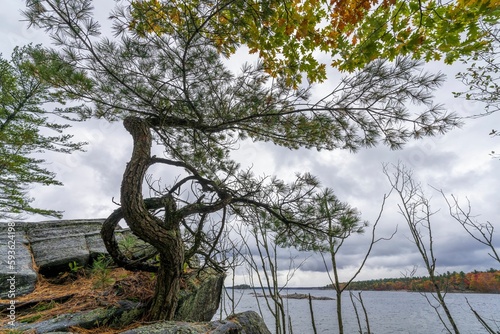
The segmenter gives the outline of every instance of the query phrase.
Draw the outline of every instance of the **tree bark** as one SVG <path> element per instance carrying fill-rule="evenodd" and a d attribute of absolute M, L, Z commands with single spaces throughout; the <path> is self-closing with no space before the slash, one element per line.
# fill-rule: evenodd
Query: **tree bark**
<path fill-rule="evenodd" d="M 123 211 L 121 207 L 114 211 L 104 222 L 100 233 L 107 251 L 117 265 L 131 271 L 137 271 L 158 272 L 158 266 L 148 264 L 143 262 L 144 259 L 133 258 L 129 258 L 121 252 L 118 242 L 116 239 L 115 234 L 116 228 L 123 216 Z M 144 201 L 147 209 L 150 210 L 158 209 L 164 207 L 164 204 L 162 198 L 146 198 Z"/>
<path fill-rule="evenodd" d="M 176 254 L 165 255 L 164 253 L 160 253 L 160 266 L 158 272 L 154 298 L 153 299 L 150 308 L 149 318 L 156 320 L 171 320 L 175 317 L 175 312 L 177 308 L 178 296 L 180 288 L 180 279 L 182 274 L 183 252 L 176 252 Z M 178 247 L 171 246 L 171 250 L 175 251 Z"/>
<path fill-rule="evenodd" d="M 124 172 L 121 188 L 121 201 L 123 217 L 134 234 L 152 245 L 160 252 L 160 266 L 158 270 L 156 290 L 150 308 L 149 316 L 150 320 L 172 320 L 174 316 L 177 305 L 180 282 L 184 260 L 184 247 L 180 231 L 180 225 L 181 219 L 176 213 L 175 201 L 169 196 L 163 198 L 165 210 L 165 219 L 162 220 L 150 213 L 145 203 L 142 193 L 143 182 L 147 170 L 151 163 L 151 154 L 152 138 L 149 125 L 145 120 L 135 117 L 127 117 L 124 121 L 124 126 L 134 139 L 132 156 Z"/>

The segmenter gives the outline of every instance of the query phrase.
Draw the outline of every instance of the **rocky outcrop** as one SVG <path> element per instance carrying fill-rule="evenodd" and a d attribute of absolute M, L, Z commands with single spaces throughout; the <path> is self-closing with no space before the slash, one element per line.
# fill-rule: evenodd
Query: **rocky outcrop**
<path fill-rule="evenodd" d="M 0 267 L 0 299 L 17 297 L 33 292 L 37 279 L 36 267 L 39 273 L 46 275 L 55 275 L 61 272 L 70 270 L 69 264 L 75 262 L 80 266 L 84 266 L 100 254 L 108 254 L 100 235 L 103 219 L 94 219 L 90 220 L 67 220 L 36 222 L 20 222 L 0 223 L 0 253 L 2 257 Z M 225 275 L 208 268 L 199 271 L 195 270 L 184 277 L 184 288 L 180 291 L 178 307 L 175 318 L 185 321 L 210 321 L 218 308 Z M 128 230 L 122 230 L 116 235 L 119 237 L 126 234 Z M 8 261 L 8 254 L 12 254 L 14 258 L 13 263 Z M 10 295 L 11 291 L 15 296 Z"/>
<path fill-rule="evenodd" d="M 175 318 L 176 320 L 191 321 L 210 321 L 218 309 L 225 275 L 217 272 L 209 267 L 198 272 L 194 272 L 185 279 L 185 286 L 180 292 L 179 300 Z"/>
<path fill-rule="evenodd" d="M 108 308 L 100 308 L 88 311 L 61 315 L 52 319 L 36 323 L 26 324 L 16 323 L 15 327 L 7 325 L 0 330 L 24 332 L 53 334 L 62 332 L 67 333 L 71 327 L 77 327 L 91 330 L 100 326 L 105 325 L 116 329 L 127 326 L 142 313 L 142 309 L 137 307 L 140 305 L 129 302 L 122 302 L 120 306 Z M 138 327 L 133 329 L 119 332 L 123 334 L 178 334 L 182 333 L 197 334 L 205 333 L 220 334 L 271 334 L 261 317 L 255 311 L 246 311 L 246 312 L 235 314 L 222 321 L 202 322 L 194 322 L 166 321 Z"/>
<path fill-rule="evenodd" d="M 28 241 L 23 230 L 14 223 L 0 223 L 0 298 L 5 298 L 14 299 L 15 297 L 27 294 L 33 291 L 37 280 L 37 274 L 33 267 L 32 256 L 29 247 Z"/>
<path fill-rule="evenodd" d="M 9 289 L 7 279 L 14 275 L 15 280 L 16 296 L 20 296 L 33 291 L 37 276 L 35 268 L 43 275 L 55 275 L 62 271 L 69 271 L 69 263 L 75 262 L 81 266 L 88 264 L 90 260 L 98 255 L 107 253 L 103 242 L 100 236 L 100 230 L 104 219 L 90 219 L 88 220 L 63 220 L 36 222 L 0 222 L 0 253 L 2 257 L 0 264 L 0 298 L 7 298 Z M 13 265 L 4 254 L 13 254 L 15 258 Z M 9 228 L 14 231 L 15 235 L 8 234 Z"/>
<path fill-rule="evenodd" d="M 232 327 L 234 323 L 236 329 L 235 333 L 248 334 L 271 334 L 265 323 L 261 317 L 257 313 L 253 311 L 248 311 L 233 315 L 227 318 L 223 326 L 218 327 L 218 330 L 213 331 L 212 334 L 227 333 L 234 333 L 225 329 L 230 323 Z"/>
<path fill-rule="evenodd" d="M 99 232 L 103 222 L 100 218 L 93 220 L 77 220 L 47 221 L 35 223 L 28 223 L 26 226 L 26 232 L 30 245 L 34 260 L 39 269 L 39 273 L 44 274 L 56 274 L 62 271 L 68 271 L 68 264 L 74 261 L 80 265 L 87 265 L 92 255 L 106 253 L 102 239 L 99 243 L 100 237 Z"/>
<path fill-rule="evenodd" d="M 93 310 L 69 314 L 64 314 L 48 320 L 35 323 L 27 324 L 18 323 L 14 326 L 7 326 L 1 329 L 10 330 L 15 330 L 25 332 L 43 333 L 66 332 L 72 327 L 80 327 L 86 329 L 91 329 L 103 325 L 107 325 L 113 328 L 123 327 L 128 325 L 137 318 L 137 314 L 143 313 L 137 303 L 133 303 L 128 301 L 123 301 L 118 307 L 104 308 L 98 308 Z"/>
<path fill-rule="evenodd" d="M 218 334 L 271 334 L 261 317 L 255 311 L 247 311 L 242 313 L 236 314 L 229 317 L 225 320 L 206 323 L 167 322 L 160 322 L 150 325 L 140 327 L 120 333 L 122 334 L 178 334 L 182 333 L 197 334 L 205 333 Z"/>

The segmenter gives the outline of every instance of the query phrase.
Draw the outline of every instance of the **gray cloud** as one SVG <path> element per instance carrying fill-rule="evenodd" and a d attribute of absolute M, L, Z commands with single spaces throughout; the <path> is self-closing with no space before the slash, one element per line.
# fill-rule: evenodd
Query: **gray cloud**
<path fill-rule="evenodd" d="M 302 149 L 293 151 L 266 143 L 243 142 L 234 157 L 245 166 L 253 166 L 256 175 L 272 174 L 290 180 L 296 172 L 310 172 L 318 177 L 324 186 L 333 188 L 342 201 L 346 201 L 360 210 L 364 218 L 372 225 L 379 214 L 382 198 L 390 189 L 381 167 L 383 163 L 396 163 L 400 161 L 414 170 L 415 176 L 426 188 L 427 194 L 432 198 L 433 208 L 442 210 L 433 222 L 433 229 L 438 271 L 482 270 L 499 266 L 486 255 L 488 250 L 469 237 L 461 227 L 446 215 L 447 208 L 439 193 L 426 186 L 430 184 L 449 194 L 454 193 L 462 200 L 469 198 L 475 213 L 481 214 L 479 221 L 490 221 L 498 227 L 498 218 L 500 179 L 500 162 L 489 157 L 488 153 L 493 150 L 500 151 L 500 139 L 488 137 L 488 133 L 500 123 L 500 114 L 494 114 L 486 118 L 467 119 L 464 126 L 445 135 L 411 142 L 397 152 L 382 146 L 361 150 L 355 154 L 345 151 L 319 152 Z M 119 123 L 109 124 L 104 121 L 91 121 L 74 125 L 71 130 L 77 138 L 90 142 L 86 152 L 69 155 L 49 154 L 45 155 L 49 168 L 57 173 L 64 187 L 35 187 L 31 193 L 36 199 L 35 205 L 65 211 L 64 218 L 87 218 L 106 217 L 116 207 L 111 198 L 118 198 L 122 173 L 131 150 L 131 139 Z M 364 279 L 399 276 L 414 265 L 422 266 L 420 257 L 411 241 L 404 221 L 398 213 L 396 200 L 392 197 L 387 202 L 377 230 L 377 237 L 389 237 L 398 225 L 398 232 L 392 240 L 377 243 L 359 278 Z M 15 45 L 48 42 L 44 33 L 26 29 L 26 25 L 18 21 L 21 17 L 16 6 L 6 6 L 0 14 L 0 51 L 7 59 Z M 292 280 L 291 285 L 317 285 L 329 283 L 321 257 L 317 254 L 285 250 L 279 250 L 279 267 L 287 269 L 292 255 L 296 264 L 308 258 Z M 460 83 L 453 79 L 457 68 L 434 63 L 426 66 L 430 71 L 445 70 L 449 80 L 437 96 L 437 100 L 449 109 L 467 117 L 482 111 L 483 106 L 452 98 L 451 92 L 462 89 Z M 338 261 L 343 279 L 349 278 L 362 261 L 370 238 L 370 227 L 364 235 L 350 238 L 339 255 Z M 333 84 L 328 82 L 318 87 L 314 94 L 319 96 Z M 157 172 L 165 181 L 176 175 L 177 171 Z M 245 281 L 241 268 L 237 279 Z M 500 244 L 498 233 L 495 241 Z M 105 18 L 103 11 L 98 14 Z"/>

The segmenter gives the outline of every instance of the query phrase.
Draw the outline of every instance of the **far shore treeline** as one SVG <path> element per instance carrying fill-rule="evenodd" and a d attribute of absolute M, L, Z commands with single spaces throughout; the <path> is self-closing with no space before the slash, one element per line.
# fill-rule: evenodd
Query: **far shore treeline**
<path fill-rule="evenodd" d="M 500 270 L 491 268 L 487 271 L 475 271 L 467 273 L 461 272 L 447 272 L 437 276 L 440 290 L 450 292 L 493 293 L 500 293 Z M 429 277 L 414 277 L 392 278 L 378 279 L 362 281 L 354 281 L 349 285 L 348 290 L 394 291 L 404 290 L 405 291 L 430 292 L 434 292 L 432 283 Z M 288 287 L 283 289 L 291 289 L 295 290 L 306 289 L 333 289 L 332 284 L 321 287 Z M 226 288 L 243 289 L 256 289 L 246 283 L 232 287 L 227 285 Z"/>
<path fill-rule="evenodd" d="M 440 291 L 457 292 L 495 293 L 500 293 L 500 271 L 492 268 L 490 270 L 481 272 L 475 271 L 467 273 L 461 272 L 447 272 L 437 276 Z M 405 277 L 401 278 L 391 278 L 352 282 L 348 288 L 351 290 L 364 290 L 387 291 L 403 290 L 425 292 L 433 292 L 435 290 L 429 277 Z M 326 286 L 326 288 L 331 288 L 331 286 Z"/>

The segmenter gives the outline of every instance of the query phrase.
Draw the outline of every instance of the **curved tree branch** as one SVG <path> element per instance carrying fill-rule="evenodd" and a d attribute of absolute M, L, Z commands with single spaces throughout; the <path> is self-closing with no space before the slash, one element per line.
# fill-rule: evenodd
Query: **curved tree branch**
<path fill-rule="evenodd" d="M 133 259 L 128 258 L 120 249 L 115 235 L 115 231 L 118 224 L 123 218 L 123 209 L 120 207 L 113 212 L 104 222 L 100 232 L 106 249 L 117 265 L 118 265 L 128 270 L 135 271 L 158 272 L 158 266 L 147 264 L 143 262 L 144 259 L 133 258 Z M 164 198 L 148 198 L 143 201 L 148 210 L 155 210 L 164 207 L 165 203 Z"/>

